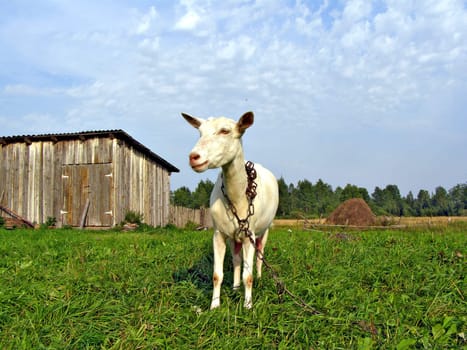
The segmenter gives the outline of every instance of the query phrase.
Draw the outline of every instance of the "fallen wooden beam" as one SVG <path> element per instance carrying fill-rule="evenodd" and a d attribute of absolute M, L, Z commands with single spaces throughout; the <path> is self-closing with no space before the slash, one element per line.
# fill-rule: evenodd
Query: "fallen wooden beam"
<path fill-rule="evenodd" d="M 29 221 L 22 217 L 21 216 L 5 206 L 0 204 L 0 210 L 11 216 L 13 218 L 20 221 L 20 222 L 26 226 L 31 227 L 29 228 L 34 228 L 34 225 Z"/>

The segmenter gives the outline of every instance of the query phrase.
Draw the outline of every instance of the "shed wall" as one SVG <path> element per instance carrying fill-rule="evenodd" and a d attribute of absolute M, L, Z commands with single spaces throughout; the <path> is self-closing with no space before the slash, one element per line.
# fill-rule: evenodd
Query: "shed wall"
<path fill-rule="evenodd" d="M 129 210 L 135 211 L 143 214 L 144 222 L 154 226 L 164 226 L 169 223 L 170 185 L 170 175 L 168 171 L 156 163 L 147 159 L 145 155 L 135 150 L 124 143 L 117 140 L 113 143 L 114 151 L 114 188 L 116 207 L 115 205 L 114 225 L 122 221 Z"/>

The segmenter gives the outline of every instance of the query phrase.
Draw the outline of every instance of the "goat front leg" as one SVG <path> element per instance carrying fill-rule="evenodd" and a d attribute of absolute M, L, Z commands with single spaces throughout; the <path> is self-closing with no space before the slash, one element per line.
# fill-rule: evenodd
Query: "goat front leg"
<path fill-rule="evenodd" d="M 242 248 L 242 243 L 240 243 L 234 240 L 235 239 L 230 239 L 229 241 L 232 255 L 233 269 L 233 289 L 236 290 L 240 288 L 241 282 L 241 264 L 242 258 L 240 254 L 240 252 Z"/>
<path fill-rule="evenodd" d="M 216 229 L 213 238 L 214 261 L 213 276 L 213 291 L 212 300 L 210 308 L 211 310 L 220 306 L 220 294 L 221 286 L 223 279 L 223 263 L 225 254 L 226 246 L 225 237 Z"/>
<path fill-rule="evenodd" d="M 243 242 L 243 281 L 245 289 L 245 296 L 244 307 L 248 309 L 252 308 L 252 298 L 253 276 L 253 266 L 254 262 L 255 246 L 251 243 L 249 238 L 245 238 Z M 255 236 L 253 232 L 251 237 L 254 242 Z"/>

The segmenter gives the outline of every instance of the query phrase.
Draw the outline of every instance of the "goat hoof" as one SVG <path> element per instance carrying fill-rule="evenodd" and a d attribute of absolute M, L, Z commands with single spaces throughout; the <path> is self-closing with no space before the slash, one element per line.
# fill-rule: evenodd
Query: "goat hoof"
<path fill-rule="evenodd" d="M 218 308 L 220 306 L 220 302 L 218 301 L 212 301 L 210 308 L 210 310 L 212 310 Z"/>
<path fill-rule="evenodd" d="M 252 309 L 252 301 L 245 301 L 244 306 L 245 309 Z"/>

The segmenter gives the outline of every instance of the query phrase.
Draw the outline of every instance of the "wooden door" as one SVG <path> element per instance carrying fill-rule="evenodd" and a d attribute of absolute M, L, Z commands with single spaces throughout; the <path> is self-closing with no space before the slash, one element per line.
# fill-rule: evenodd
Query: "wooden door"
<path fill-rule="evenodd" d="M 113 201 L 112 190 L 113 186 L 112 167 L 111 163 L 95 164 L 66 165 L 62 166 L 62 191 L 63 195 L 62 220 L 63 225 L 79 226 L 85 207 L 89 199 L 89 205 L 85 222 L 85 226 L 94 226 L 98 227 L 103 226 L 108 227 L 113 225 Z"/>

